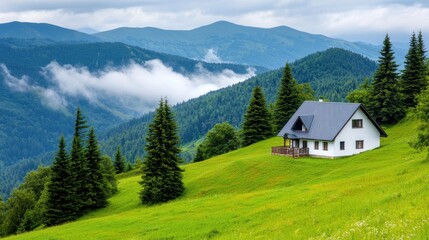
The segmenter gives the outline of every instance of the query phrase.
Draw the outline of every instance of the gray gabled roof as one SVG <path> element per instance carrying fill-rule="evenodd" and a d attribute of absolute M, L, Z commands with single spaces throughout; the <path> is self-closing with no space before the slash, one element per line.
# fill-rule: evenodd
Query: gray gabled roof
<path fill-rule="evenodd" d="M 311 139 L 318 140 L 333 141 L 345 125 L 359 108 L 366 114 L 368 118 L 380 132 L 380 136 L 387 137 L 387 135 L 384 131 L 374 120 L 369 114 L 362 104 L 356 103 L 325 102 L 305 101 L 298 109 L 278 134 L 278 136 L 284 137 L 286 133 L 289 137 L 298 138 Z M 297 131 L 292 130 L 295 123 L 300 120 L 301 120 L 309 132 Z"/>

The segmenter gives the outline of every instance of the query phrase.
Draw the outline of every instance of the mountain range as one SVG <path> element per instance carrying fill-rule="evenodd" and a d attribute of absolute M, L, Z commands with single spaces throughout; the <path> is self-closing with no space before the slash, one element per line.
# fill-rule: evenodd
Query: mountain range
<path fill-rule="evenodd" d="M 260 66 L 270 69 L 275 69 L 283 66 L 287 62 L 292 62 L 315 52 L 333 48 L 341 48 L 355 52 L 374 60 L 378 58 L 380 46 L 370 44 L 362 42 L 349 42 L 344 40 L 332 38 L 323 35 L 307 33 L 285 26 L 280 26 L 272 28 L 261 28 L 239 25 L 225 21 L 220 21 L 190 30 L 167 30 L 151 27 L 136 28 L 124 27 L 92 34 L 88 34 L 44 23 L 31 23 L 15 22 L 0 24 L 0 38 L 34 39 L 39 43 L 47 40 L 69 42 L 93 42 L 100 41 L 121 42 L 151 50 L 193 59 L 219 63 L 224 62 Z M 402 64 L 407 50 L 403 45 L 393 45 L 398 65 Z"/>
<path fill-rule="evenodd" d="M 322 35 L 306 33 L 286 26 L 282 26 L 271 28 L 262 28 L 243 26 L 224 21 L 220 21 L 209 25 L 190 30 L 166 30 L 149 27 L 141 28 L 121 28 L 93 34 L 100 39 L 107 41 L 117 41 L 158 51 L 182 56 L 193 59 L 205 59 L 209 61 L 243 63 L 241 64 L 255 65 L 273 69 L 284 66 L 285 62 L 292 62 L 315 52 L 324 50 L 335 47 L 353 51 L 373 59 L 377 58 L 379 50 L 378 46 L 362 43 L 353 43 L 338 39 L 330 38 Z"/>
<path fill-rule="evenodd" d="M 20 181 L 26 172 L 42 164 L 50 163 L 52 152 L 56 147 L 59 136 L 63 133 L 69 141 L 73 128 L 74 113 L 78 105 L 103 139 L 103 150 L 110 154 L 119 144 L 130 160 L 142 155 L 141 143 L 136 138 L 144 139 L 145 127 L 151 118 L 150 113 L 126 123 L 130 119 L 141 116 L 154 108 L 159 98 L 167 96 L 172 104 L 179 103 L 175 108 L 179 121 L 183 143 L 190 143 L 202 137 L 216 122 L 229 121 L 236 127 L 240 126 L 243 113 L 253 87 L 257 84 L 264 86 L 269 102 L 273 101 L 282 70 L 278 67 L 299 57 L 304 57 L 293 63 L 294 74 L 300 83 L 309 83 L 318 96 L 337 101 L 343 100 L 348 91 L 355 89 L 365 78 L 371 76 L 375 68 L 375 63 L 364 56 L 375 57 L 377 47 L 365 44 L 356 44 L 302 32 L 286 27 L 267 29 L 245 27 L 226 22 L 219 22 L 188 31 L 170 31 L 151 28 L 143 28 L 152 34 L 139 33 L 142 29 L 131 29 L 119 34 L 115 30 L 91 35 L 49 24 L 12 22 L 0 25 L 0 169 L 1 191 L 6 194 Z M 144 36 L 151 45 L 140 47 L 142 42 L 104 42 L 120 40 L 107 39 L 108 34 L 111 38 L 128 35 L 138 38 Z M 332 46 L 339 46 L 361 51 L 362 55 L 339 49 Z M 233 86 L 217 91 L 216 90 L 232 84 Z M 199 59 L 205 59 L 214 63 L 203 62 Z M 232 63 L 258 63 L 246 65 Z M 203 97 L 197 97 L 207 92 L 211 92 Z M 277 70 L 266 72 L 269 67 Z M 243 80 L 262 73 L 247 81 Z M 148 80 L 142 85 L 141 78 Z M 316 50 L 326 50 L 315 54 Z"/>

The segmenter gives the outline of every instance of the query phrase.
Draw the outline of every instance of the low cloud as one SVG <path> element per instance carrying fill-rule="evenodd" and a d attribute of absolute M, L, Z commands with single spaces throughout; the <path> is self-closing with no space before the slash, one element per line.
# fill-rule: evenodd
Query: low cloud
<path fill-rule="evenodd" d="M 83 98 L 94 104 L 110 105 L 127 109 L 140 114 L 154 109 L 161 97 L 167 97 L 172 105 L 204 94 L 245 80 L 255 75 L 255 70 L 251 68 L 244 74 L 239 74 L 227 69 L 217 73 L 213 73 L 203 68 L 201 64 L 197 65 L 197 72 L 185 75 L 174 71 L 159 60 L 152 60 L 142 64 L 133 63 L 121 68 L 107 68 L 98 72 L 90 72 L 86 67 L 77 67 L 70 65 L 61 65 L 56 62 L 52 62 L 42 69 L 42 73 L 51 83 L 50 87 L 46 89 L 29 83 L 29 79 L 25 76 L 19 79 L 12 76 L 3 64 L 2 70 L 7 86 L 16 91 L 33 91 L 38 93 L 43 103 L 52 108 L 59 108 L 67 104 L 65 97 Z"/>
<path fill-rule="evenodd" d="M 19 92 L 31 92 L 36 94 L 40 97 L 41 103 L 50 108 L 56 110 L 62 109 L 67 106 L 66 100 L 61 96 L 60 96 L 58 92 L 52 89 L 45 88 L 35 85 L 31 85 L 29 82 L 29 77 L 24 75 L 20 78 L 14 77 L 7 68 L 4 64 L 0 64 L 0 74 L 2 75 L 6 85 L 13 90 Z"/>
<path fill-rule="evenodd" d="M 203 59 L 203 61 L 211 63 L 221 63 L 223 62 L 219 56 L 218 57 L 217 50 L 212 48 L 211 48 L 209 49 L 208 49 Z"/>

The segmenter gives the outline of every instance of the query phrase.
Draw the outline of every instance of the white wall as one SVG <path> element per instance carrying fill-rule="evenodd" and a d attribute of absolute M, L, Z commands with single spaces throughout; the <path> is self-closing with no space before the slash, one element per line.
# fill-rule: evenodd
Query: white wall
<path fill-rule="evenodd" d="M 376 148 L 380 146 L 380 134 L 376 127 L 372 123 L 362 111 L 361 109 L 358 109 L 351 119 L 347 123 L 342 130 L 338 135 L 335 140 L 334 149 L 334 153 L 336 157 L 343 156 L 347 156 L 355 154 Z M 352 128 L 352 119 L 363 119 L 363 128 Z M 364 149 L 356 149 L 356 140 L 364 140 Z M 340 141 L 345 141 L 345 150 L 340 150 Z"/>
<path fill-rule="evenodd" d="M 334 142 L 328 141 L 319 141 L 319 148 L 317 151 L 315 148 L 315 140 L 307 140 L 308 144 L 309 152 L 310 155 L 326 157 L 334 157 Z M 323 150 L 323 142 L 328 142 L 328 150 Z"/>
<path fill-rule="evenodd" d="M 317 150 L 314 149 L 315 144 L 315 140 L 307 140 L 306 139 L 300 140 L 300 147 L 303 147 L 302 141 L 306 140 L 309 150 L 309 154 L 314 156 L 329 157 L 337 157 L 353 155 L 358 153 L 376 148 L 380 146 L 380 134 L 376 127 L 372 123 L 362 111 L 360 108 L 356 112 L 333 141 L 328 141 L 328 150 L 323 150 L 323 141 L 319 141 L 319 149 Z M 363 119 L 363 128 L 352 128 L 352 119 Z M 356 140 L 364 140 L 364 149 L 356 149 Z M 345 142 L 345 150 L 340 150 L 340 144 L 341 140 Z"/>

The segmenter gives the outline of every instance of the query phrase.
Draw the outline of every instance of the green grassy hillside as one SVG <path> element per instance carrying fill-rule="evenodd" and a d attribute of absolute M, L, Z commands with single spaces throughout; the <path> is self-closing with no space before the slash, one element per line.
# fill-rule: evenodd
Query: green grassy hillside
<path fill-rule="evenodd" d="M 395 126 L 386 128 L 389 135 L 388 139 L 383 139 L 381 148 L 351 157 L 336 159 L 317 159 L 307 158 L 295 159 L 270 155 L 270 147 L 282 144 L 282 139 L 276 137 L 224 155 L 202 162 L 185 166 L 184 179 L 186 187 L 186 193 L 182 198 L 163 205 L 149 207 L 140 205 L 138 196 L 140 176 L 124 176 L 119 183 L 119 193 L 110 199 L 110 205 L 106 208 L 89 214 L 75 222 L 16 236 L 10 239 L 192 239 L 207 239 L 211 238 L 226 239 L 421 239 L 429 238 L 429 162 L 424 161 L 426 153 L 418 153 L 407 145 L 416 128 L 416 121 L 406 120 Z"/>

